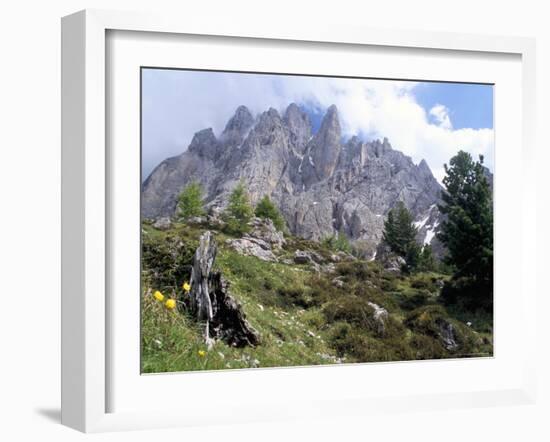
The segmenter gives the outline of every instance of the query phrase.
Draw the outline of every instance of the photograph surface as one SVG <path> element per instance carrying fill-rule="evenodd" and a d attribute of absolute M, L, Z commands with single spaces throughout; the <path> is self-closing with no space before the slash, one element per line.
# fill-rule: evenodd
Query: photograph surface
<path fill-rule="evenodd" d="M 493 84 L 482 84 L 155 68 L 141 68 L 141 372 L 154 373 L 482 357 L 493 356 L 493 177 L 494 169 Z"/>

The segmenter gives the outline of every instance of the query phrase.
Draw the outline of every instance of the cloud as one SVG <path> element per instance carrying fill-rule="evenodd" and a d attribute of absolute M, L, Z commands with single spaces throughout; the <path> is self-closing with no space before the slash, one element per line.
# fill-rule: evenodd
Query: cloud
<path fill-rule="evenodd" d="M 449 109 L 445 106 L 441 104 L 436 104 L 429 110 L 429 115 L 433 117 L 437 125 L 445 129 L 452 129 L 453 127 L 449 115 Z"/>
<path fill-rule="evenodd" d="M 493 168 L 494 133 L 492 129 L 454 129 L 451 118 L 451 110 L 442 104 L 437 104 L 427 111 L 415 100 L 415 89 L 419 83 L 403 81 L 383 80 L 362 80 L 334 78 L 172 71 L 151 71 L 144 75 L 143 110 L 143 155 L 144 175 L 148 174 L 153 167 L 168 156 L 176 155 L 185 150 L 195 132 L 206 127 L 212 127 L 215 133 L 219 134 L 238 105 L 243 104 L 250 108 L 253 113 L 259 113 L 273 107 L 282 112 L 291 101 L 321 112 L 333 103 L 338 107 L 344 136 L 358 135 L 365 139 L 388 138 L 393 147 L 412 157 L 416 163 L 425 158 L 437 178 L 441 180 L 444 174 L 443 165 L 460 149 L 470 152 L 474 157 L 484 154 L 488 167 Z"/>

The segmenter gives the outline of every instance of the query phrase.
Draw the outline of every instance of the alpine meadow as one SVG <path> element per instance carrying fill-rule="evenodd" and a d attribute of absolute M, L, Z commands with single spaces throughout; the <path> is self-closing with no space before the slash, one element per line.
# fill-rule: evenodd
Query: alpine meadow
<path fill-rule="evenodd" d="M 142 68 L 141 294 L 141 372 L 147 373 L 481 357 L 493 356 L 493 165 L 494 151 L 492 85 L 440 83 Z"/>

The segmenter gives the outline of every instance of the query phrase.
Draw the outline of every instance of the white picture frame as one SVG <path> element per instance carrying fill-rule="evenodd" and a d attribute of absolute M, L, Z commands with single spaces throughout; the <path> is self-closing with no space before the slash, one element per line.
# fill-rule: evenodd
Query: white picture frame
<path fill-rule="evenodd" d="M 434 392 L 423 395 L 379 395 L 375 399 L 367 395 L 351 397 L 335 394 L 324 400 L 311 401 L 311 407 L 295 406 L 290 402 L 286 408 L 247 403 L 245 396 L 235 407 L 248 413 L 240 413 L 245 421 L 283 419 L 289 417 L 318 417 L 340 415 L 361 415 L 380 410 L 391 412 L 413 409 L 427 409 L 531 403 L 535 400 L 535 354 L 535 323 L 526 319 L 536 317 L 536 290 L 533 260 L 536 255 L 535 212 L 536 201 L 534 169 L 535 155 L 535 44 L 533 39 L 408 31 L 394 31 L 338 26 L 303 26 L 299 28 L 282 24 L 213 22 L 192 17 L 166 17 L 110 11 L 86 10 L 63 18 L 62 23 L 62 424 L 86 432 L 210 424 L 211 416 L 198 410 L 192 414 L 183 410 L 166 413 L 154 409 L 134 411 L 110 411 L 108 401 L 111 385 L 108 373 L 112 355 L 107 337 L 112 319 L 108 299 L 109 262 L 108 247 L 112 232 L 108 227 L 110 222 L 109 165 L 106 124 L 109 114 L 107 95 L 109 91 L 106 75 L 107 51 L 106 36 L 109 31 L 132 31 L 179 35 L 217 36 L 292 42 L 331 43 L 374 46 L 381 48 L 402 48 L 515 55 L 521 58 L 521 147 L 516 154 L 522 159 L 521 218 L 521 308 L 524 315 L 520 317 L 525 349 L 521 356 L 522 374 L 505 386 L 486 390 L 479 388 L 458 393 Z M 288 370 L 274 376 L 292 377 L 292 371 Z M 227 422 L 240 419 L 234 415 L 227 418 Z M 413 374 L 413 365 L 403 368 Z M 347 370 L 344 366 L 334 370 Z M 196 382 L 204 382 L 198 376 Z"/>

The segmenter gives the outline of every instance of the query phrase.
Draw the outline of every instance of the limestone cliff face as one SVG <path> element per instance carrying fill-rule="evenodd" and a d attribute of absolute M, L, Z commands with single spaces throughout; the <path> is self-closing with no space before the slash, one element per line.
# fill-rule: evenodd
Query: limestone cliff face
<path fill-rule="evenodd" d="M 331 177 L 337 165 L 340 153 L 342 149 L 341 140 L 342 135 L 336 106 L 332 105 L 327 111 L 323 119 L 319 130 L 307 145 L 305 152 L 306 159 L 302 163 L 302 179 L 307 189 L 317 182 L 325 180 Z"/>
<path fill-rule="evenodd" d="M 205 190 L 207 206 L 225 206 L 229 192 L 241 179 L 245 182 L 253 204 L 267 194 L 277 203 L 292 233 L 310 239 L 318 239 L 340 232 L 362 246 L 366 255 L 373 255 L 382 237 L 383 223 L 388 212 L 400 199 L 414 215 L 419 229 L 418 241 L 440 248 L 435 237 L 441 216 L 437 208 L 442 189 L 425 161 L 415 165 L 411 158 L 392 148 L 387 139 L 364 142 L 355 136 L 343 142 L 338 111 L 335 105 L 328 108 L 318 131 L 314 134 L 307 114 L 295 104 L 290 104 L 282 116 L 274 109 L 269 109 L 254 118 L 246 107 L 240 105 L 218 138 L 210 128 L 196 133 L 188 149 L 179 156 L 167 159 L 157 166 L 142 185 L 142 216 L 148 218 L 172 215 L 175 211 L 177 194 L 192 180 L 200 182 Z"/>

